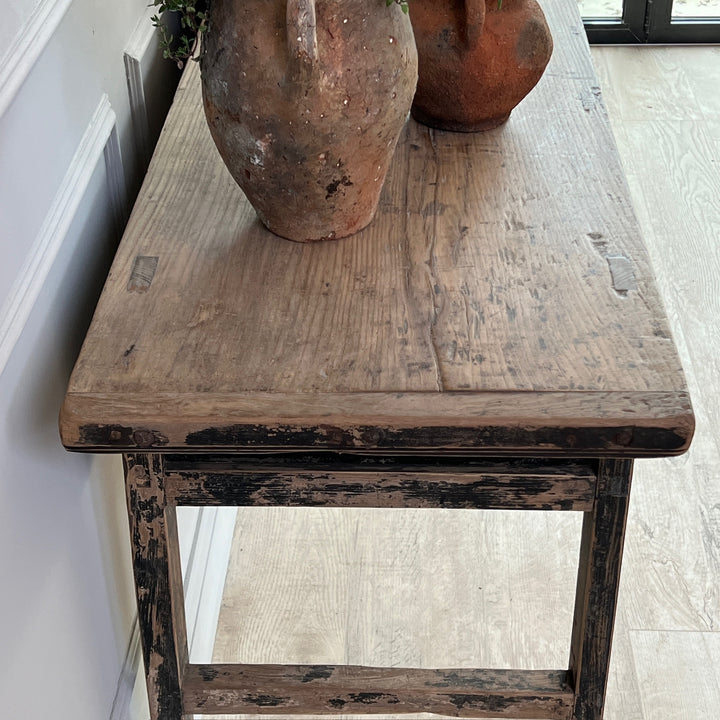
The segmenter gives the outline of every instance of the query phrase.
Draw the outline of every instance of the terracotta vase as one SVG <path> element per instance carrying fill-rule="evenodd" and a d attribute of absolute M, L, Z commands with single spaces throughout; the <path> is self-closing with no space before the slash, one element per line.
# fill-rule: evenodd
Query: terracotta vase
<path fill-rule="evenodd" d="M 211 0 L 208 32 L 201 64 L 204 107 L 211 134 L 226 165 L 263 222 L 272 232 L 296 242 L 340 238 L 362 229 L 372 220 L 395 145 L 409 112 L 417 80 L 417 57 L 409 18 L 396 3 L 387 8 L 385 0 Z"/>
<path fill-rule="evenodd" d="M 458 0 L 411 0 L 409 6 L 419 57 L 419 81 L 411 113 L 420 122 L 440 129 L 471 132 L 490 129 L 505 122 L 513 109 L 539 81 L 551 56 L 553 43 L 543 12 L 535 0 Z"/>

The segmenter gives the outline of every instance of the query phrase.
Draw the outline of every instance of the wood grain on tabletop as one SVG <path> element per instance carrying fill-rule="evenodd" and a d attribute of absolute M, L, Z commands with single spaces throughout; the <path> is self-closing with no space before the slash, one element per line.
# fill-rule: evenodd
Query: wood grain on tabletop
<path fill-rule="evenodd" d="M 680 365 L 655 285 L 579 23 L 558 4 L 547 9 L 556 39 L 556 52 L 541 83 L 501 129 L 481 134 L 438 133 L 410 121 L 400 142 L 374 222 L 363 233 L 341 241 L 299 246 L 271 235 L 261 225 L 214 149 L 202 112 L 197 67 L 191 67 L 184 78 L 71 381 L 62 424 L 65 444 L 90 447 L 94 440 L 80 435 L 80 425 L 143 422 L 166 438 L 166 447 L 183 446 L 186 433 L 224 420 L 249 423 L 281 418 L 269 394 L 294 413 L 316 419 L 334 405 L 324 420 L 353 425 L 354 395 L 376 398 L 365 410 L 381 419 L 390 399 L 398 404 L 384 421 L 397 423 L 413 404 L 425 407 L 424 424 L 478 421 L 488 400 L 504 398 L 501 424 L 520 424 L 529 417 L 558 415 L 579 424 L 645 423 L 650 418 L 677 434 L 675 452 L 683 448 L 692 432 L 692 416 Z M 447 393 L 467 393 L 465 410 L 436 400 Z M 191 427 L 176 425 L 192 416 Z"/>
<path fill-rule="evenodd" d="M 373 512 L 251 508 L 240 511 L 215 646 L 216 662 L 343 662 L 408 666 L 562 667 L 566 663 L 577 560 L 578 514 L 385 510 Z M 657 277 L 693 396 L 699 426 L 688 455 L 636 462 L 605 716 L 605 720 L 712 720 L 720 703 L 720 614 L 718 532 L 720 445 L 713 420 L 720 410 L 719 376 L 705 358 L 719 347 L 716 281 L 720 274 L 720 255 L 714 229 L 720 220 L 720 207 L 688 191 L 684 174 L 705 171 L 707 185 L 716 182 L 720 147 L 697 156 L 714 127 L 720 133 L 718 115 L 707 114 L 692 132 L 670 138 L 668 118 L 694 116 L 716 97 L 697 92 L 684 94 L 666 116 L 663 103 L 688 86 L 696 90 L 720 82 L 720 48 L 641 48 L 595 47 L 593 51 L 625 165 Z M 655 113 L 638 121 L 637 97 L 652 87 Z M 666 65 L 703 69 L 698 73 L 658 72 Z"/>

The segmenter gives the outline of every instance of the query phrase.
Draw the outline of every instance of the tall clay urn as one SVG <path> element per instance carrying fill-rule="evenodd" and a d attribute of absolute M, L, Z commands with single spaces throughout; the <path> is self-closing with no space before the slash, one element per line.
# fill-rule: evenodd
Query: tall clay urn
<path fill-rule="evenodd" d="M 419 81 L 412 109 L 413 117 L 424 124 L 441 129 L 467 132 L 491 129 L 506 121 L 511 112 L 539 81 L 552 54 L 552 37 L 542 10 L 536 0 L 411 0 L 409 6 L 419 57 Z"/>
<path fill-rule="evenodd" d="M 300 242 L 345 237 L 365 227 L 372 220 L 395 145 L 409 112 L 417 80 L 417 57 L 409 18 L 395 2 L 388 7 L 385 0 L 212 0 L 201 68 L 204 107 L 211 134 L 224 162 L 267 228 L 278 235 Z"/>

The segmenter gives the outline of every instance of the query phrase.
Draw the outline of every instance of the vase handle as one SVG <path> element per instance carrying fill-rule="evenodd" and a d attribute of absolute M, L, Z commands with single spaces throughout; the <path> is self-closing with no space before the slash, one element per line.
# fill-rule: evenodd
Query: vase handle
<path fill-rule="evenodd" d="M 473 50 L 477 45 L 483 32 L 486 9 L 486 4 L 485 0 L 465 0 L 465 14 L 464 39 L 467 50 Z"/>
<path fill-rule="evenodd" d="M 312 71 L 318 61 L 318 49 L 316 23 L 315 0 L 287 0 L 286 13 L 287 37 L 288 49 L 291 63 L 299 70 L 305 69 Z"/>

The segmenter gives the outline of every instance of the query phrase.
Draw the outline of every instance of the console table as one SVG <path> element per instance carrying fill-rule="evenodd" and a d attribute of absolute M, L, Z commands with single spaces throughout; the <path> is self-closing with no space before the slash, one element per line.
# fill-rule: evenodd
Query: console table
<path fill-rule="evenodd" d="M 137 597 L 152 720 L 179 720 L 194 713 L 380 713 L 429 712 L 452 716 L 598 720 L 602 717 L 633 459 L 685 452 L 695 426 L 689 396 L 631 203 L 574 2 L 546 2 L 557 48 L 544 79 L 502 128 L 475 136 L 436 132 L 410 121 L 398 147 L 376 219 L 364 232 L 343 241 L 298 246 L 266 232 L 219 160 L 205 126 L 195 65 L 185 74 L 69 384 L 59 423 L 68 450 L 124 454 Z M 410 669 L 312 665 L 197 665 L 188 660 L 175 511 L 178 505 L 279 505 L 286 506 L 539 509 L 584 512 L 575 611 L 568 667 L 543 671 L 483 669 Z"/>

